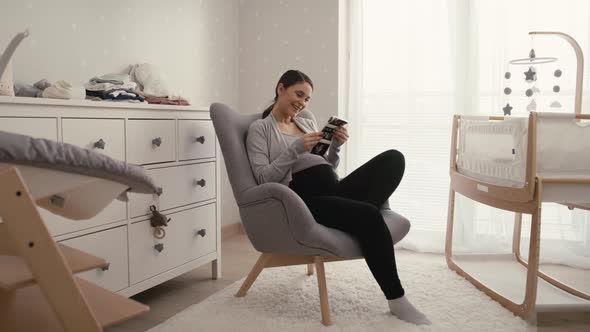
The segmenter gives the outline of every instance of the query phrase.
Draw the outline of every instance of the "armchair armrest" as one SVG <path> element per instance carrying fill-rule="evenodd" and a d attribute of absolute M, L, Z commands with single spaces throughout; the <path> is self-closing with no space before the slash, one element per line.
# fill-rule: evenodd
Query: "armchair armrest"
<path fill-rule="evenodd" d="M 240 193 L 238 203 L 246 231 L 250 239 L 257 250 L 265 252 L 280 250 L 284 252 L 286 248 L 291 247 L 290 243 L 295 247 L 308 244 L 306 243 L 314 237 L 308 235 L 319 226 L 301 198 L 287 186 L 277 183 L 265 183 L 246 190 Z"/>

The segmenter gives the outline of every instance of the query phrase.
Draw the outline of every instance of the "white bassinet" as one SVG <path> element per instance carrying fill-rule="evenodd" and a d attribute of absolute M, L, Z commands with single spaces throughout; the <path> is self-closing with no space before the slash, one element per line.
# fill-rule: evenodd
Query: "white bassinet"
<path fill-rule="evenodd" d="M 473 117 L 462 116 L 459 123 L 459 137 L 457 153 L 457 169 L 459 173 L 490 184 L 523 189 L 527 181 L 526 174 L 527 148 L 529 118 L 509 118 L 501 120 L 492 120 L 488 117 Z M 590 180 L 590 123 L 579 121 L 574 114 L 554 113 L 536 113 L 534 119 L 536 133 L 535 138 L 536 176 L 548 180 L 553 179 Z M 582 185 L 578 186 L 544 183 L 542 202 L 554 202 L 585 203 L 590 202 L 590 186 Z"/>
<path fill-rule="evenodd" d="M 572 310 L 590 310 L 590 296 L 539 271 L 541 208 L 542 202 L 554 202 L 564 204 L 571 208 L 590 209 L 590 128 L 587 115 L 555 113 L 540 113 L 532 112 L 528 118 L 518 118 L 462 116 L 454 116 L 450 169 L 451 181 L 446 246 L 446 256 L 449 267 L 470 280 L 473 284 L 516 314 L 526 318 L 532 318 L 535 311 Z M 455 192 L 489 206 L 515 212 L 515 224 L 511 255 L 452 255 L 453 220 Z M 532 215 L 529 257 L 526 262 L 520 255 L 520 241 L 522 213 Z M 502 271 L 501 275 L 490 276 L 490 269 Z"/>

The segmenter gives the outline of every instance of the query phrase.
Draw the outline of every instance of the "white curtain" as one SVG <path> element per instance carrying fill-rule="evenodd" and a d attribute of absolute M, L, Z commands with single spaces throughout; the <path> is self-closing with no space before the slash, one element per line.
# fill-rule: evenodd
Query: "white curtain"
<path fill-rule="evenodd" d="M 392 207 L 412 221 L 412 231 L 398 246 L 425 252 L 443 252 L 448 208 L 450 141 L 452 114 L 502 115 L 502 107 L 507 103 L 513 106 L 512 115 L 527 116 L 526 108 L 532 101 L 524 92 L 532 86 L 525 82 L 523 73 L 528 67 L 509 65 L 511 59 L 528 57 L 530 49 L 534 47 L 537 57 L 558 57 L 558 62 L 535 66 L 538 79 L 534 97 L 538 111 L 572 112 L 576 65 L 573 50 L 564 40 L 550 36 L 529 37 L 528 31 L 562 31 L 575 37 L 587 55 L 590 35 L 590 1 L 580 0 L 564 2 L 557 0 L 503 0 L 499 1 L 437 0 L 403 1 L 381 0 L 350 0 L 349 5 L 349 57 L 348 70 L 349 88 L 346 115 L 350 120 L 349 130 L 351 134 L 346 155 L 346 173 L 351 171 L 380 152 L 392 148 L 400 150 L 406 156 L 406 171 L 402 183 L 390 200 Z M 543 209 L 541 256 L 545 262 L 557 262 L 590 268 L 590 215 L 584 211 L 573 210 L 553 204 L 544 204 Z M 455 213 L 455 251 L 510 252 L 514 214 L 485 206 L 458 195 Z M 527 255 L 529 223 L 530 218 L 524 217 L 522 252 Z M 557 77 L 552 74 L 559 68 L 564 75 Z M 549 107 L 555 101 L 561 104 L 561 108 Z M 552 90 L 555 84 L 560 87 L 558 94 Z M 510 88 L 513 92 L 506 96 L 504 88 Z M 504 78 L 506 71 L 511 73 L 511 79 Z M 590 113 L 584 106 L 583 113 Z M 584 86 L 589 87 L 585 77 Z"/>

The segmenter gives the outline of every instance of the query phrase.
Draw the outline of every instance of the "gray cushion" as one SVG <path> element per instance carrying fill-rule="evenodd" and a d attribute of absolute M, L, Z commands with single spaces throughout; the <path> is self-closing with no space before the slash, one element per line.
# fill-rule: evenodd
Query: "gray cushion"
<path fill-rule="evenodd" d="M 357 240 L 350 235 L 336 229 L 326 227 L 316 222 L 305 204 L 298 195 L 285 185 L 274 183 L 257 184 L 248 160 L 245 144 L 249 125 L 255 120 L 261 118 L 261 113 L 243 115 L 220 103 L 215 103 L 210 106 L 210 113 L 224 158 L 229 178 L 246 233 L 255 248 L 260 252 L 273 253 L 314 255 L 333 255 L 347 258 L 362 257 L 362 252 Z M 395 244 L 409 232 L 410 224 L 406 218 L 390 210 L 388 206 L 383 206 L 382 212 Z"/>
<path fill-rule="evenodd" d="M 128 186 L 131 192 L 154 194 L 158 189 L 142 167 L 113 159 L 103 154 L 69 144 L 12 133 L 0 131 L 0 163 L 10 163 L 50 169 L 101 178 L 121 183 Z"/>

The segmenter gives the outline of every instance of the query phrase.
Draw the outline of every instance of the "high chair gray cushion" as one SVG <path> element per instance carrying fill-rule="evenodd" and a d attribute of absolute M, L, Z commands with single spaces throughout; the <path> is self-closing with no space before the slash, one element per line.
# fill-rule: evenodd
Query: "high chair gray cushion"
<path fill-rule="evenodd" d="M 237 203 L 244 228 L 255 249 L 264 253 L 275 253 L 305 255 L 331 255 L 346 258 L 362 258 L 362 251 L 356 239 L 348 234 L 336 229 L 326 227 L 316 222 L 305 204 L 299 196 L 287 186 L 277 183 L 257 184 L 249 163 L 245 145 L 248 128 L 254 120 L 261 118 L 261 113 L 242 115 L 223 103 L 215 103 L 210 106 L 210 112 L 223 156 L 235 199 Z M 395 244 L 409 232 L 410 224 L 406 218 L 394 212 L 386 205 L 381 210 Z M 299 116 L 310 116 L 305 109 Z M 359 227 L 362 227 L 362 220 L 359 220 Z"/>
<path fill-rule="evenodd" d="M 102 178 L 127 185 L 131 189 L 127 190 L 131 192 L 154 194 L 159 190 L 142 167 L 113 159 L 103 154 L 79 147 L 74 145 L 7 132 L 0 131 L 0 163 L 5 163 L 38 167 Z"/>

